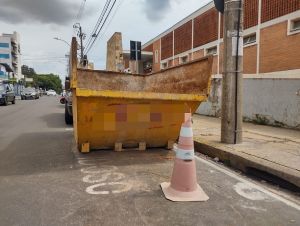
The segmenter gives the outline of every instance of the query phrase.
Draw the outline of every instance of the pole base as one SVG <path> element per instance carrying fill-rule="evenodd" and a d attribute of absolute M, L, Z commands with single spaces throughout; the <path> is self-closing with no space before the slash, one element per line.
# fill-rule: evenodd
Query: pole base
<path fill-rule="evenodd" d="M 207 201 L 209 198 L 200 186 L 197 183 L 197 189 L 193 191 L 189 192 L 186 192 L 178 191 L 172 188 L 168 182 L 164 182 L 160 184 L 160 185 L 164 194 L 166 198 L 167 199 L 175 202 L 199 201 Z"/>

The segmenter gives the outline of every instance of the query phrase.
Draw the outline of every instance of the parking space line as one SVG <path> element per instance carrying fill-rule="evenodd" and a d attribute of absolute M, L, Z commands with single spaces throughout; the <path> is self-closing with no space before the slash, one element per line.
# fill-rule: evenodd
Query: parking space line
<path fill-rule="evenodd" d="M 294 208 L 300 211 L 300 206 L 297 204 L 274 193 L 252 182 L 247 180 L 228 170 L 222 167 L 218 166 L 218 165 L 207 160 L 198 156 L 195 156 L 195 159 L 202 163 L 203 163 L 227 175 L 228 176 L 246 184 L 271 197 L 279 201 L 284 203 L 289 206 Z"/>

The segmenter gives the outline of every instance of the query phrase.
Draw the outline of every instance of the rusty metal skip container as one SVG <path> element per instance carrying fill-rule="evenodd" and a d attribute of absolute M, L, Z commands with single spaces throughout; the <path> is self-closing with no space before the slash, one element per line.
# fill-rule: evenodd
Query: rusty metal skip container
<path fill-rule="evenodd" d="M 138 148 L 143 151 L 147 147 L 163 147 L 172 148 L 173 144 L 178 138 L 181 125 L 184 120 L 184 113 L 189 112 L 194 113 L 201 103 L 206 100 L 210 89 L 210 82 L 212 67 L 212 57 L 207 57 L 179 66 L 148 75 L 138 75 L 106 71 L 83 69 L 78 67 L 77 58 L 77 43 L 74 37 L 72 40 L 70 63 L 70 77 L 73 100 L 73 112 L 74 134 L 79 151 L 84 152 L 88 152 L 94 149 L 114 149 L 119 151 L 123 148 Z"/>

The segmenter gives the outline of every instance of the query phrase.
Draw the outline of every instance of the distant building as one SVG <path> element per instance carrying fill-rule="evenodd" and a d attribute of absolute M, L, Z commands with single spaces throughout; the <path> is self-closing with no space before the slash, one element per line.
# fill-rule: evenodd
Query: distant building
<path fill-rule="evenodd" d="M 272 125 L 290 127 L 300 129 L 300 29 L 300 0 L 244 0 L 244 42 L 243 54 L 244 66 L 243 70 L 244 78 L 244 102 L 243 113 L 244 119 Z M 201 114 L 221 117 L 221 103 L 223 63 L 223 15 L 217 12 L 212 1 L 143 45 L 141 50 L 153 53 L 152 71 L 155 72 L 198 59 L 211 54 L 214 60 L 213 65 L 211 94 L 207 102 L 202 104 L 198 110 Z"/>
<path fill-rule="evenodd" d="M 8 76 L 12 79 L 16 79 L 18 81 L 23 78 L 22 72 L 21 69 L 21 57 L 20 42 L 20 38 L 19 33 L 15 32 L 12 34 L 4 34 L 0 35 L 0 64 L 7 64 L 12 70 L 13 72 Z"/>
<path fill-rule="evenodd" d="M 123 57 L 122 38 L 122 34 L 119 32 L 115 32 L 112 37 L 108 40 L 107 45 L 107 55 L 106 70 L 111 71 L 118 71 L 116 72 L 122 71 L 124 70 L 123 61 Z"/>

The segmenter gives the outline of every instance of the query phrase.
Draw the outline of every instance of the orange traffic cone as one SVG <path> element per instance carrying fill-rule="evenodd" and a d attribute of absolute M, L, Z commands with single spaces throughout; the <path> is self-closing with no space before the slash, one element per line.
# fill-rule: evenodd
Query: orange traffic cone
<path fill-rule="evenodd" d="M 194 157 L 194 150 L 193 135 L 191 119 L 191 113 L 185 113 L 185 121 L 182 125 L 179 138 L 178 146 L 175 147 L 176 156 L 171 180 L 171 183 L 165 182 L 160 184 L 164 194 L 166 198 L 172 201 L 207 201 L 209 198 L 199 185 L 197 182 L 196 167 Z"/>

